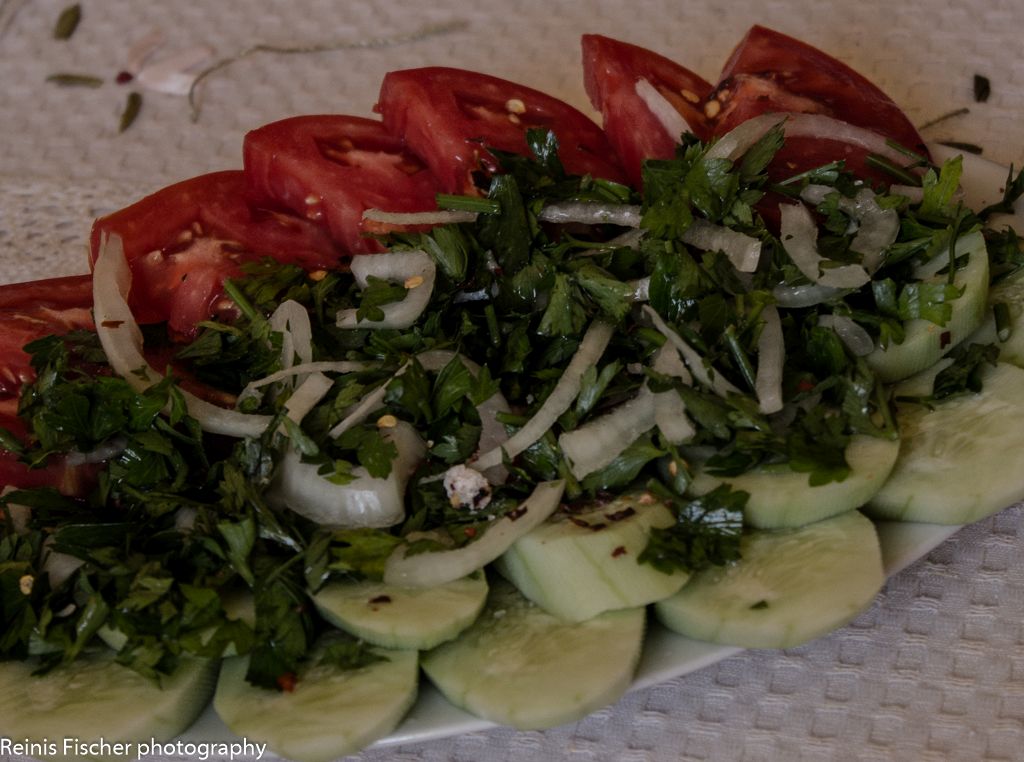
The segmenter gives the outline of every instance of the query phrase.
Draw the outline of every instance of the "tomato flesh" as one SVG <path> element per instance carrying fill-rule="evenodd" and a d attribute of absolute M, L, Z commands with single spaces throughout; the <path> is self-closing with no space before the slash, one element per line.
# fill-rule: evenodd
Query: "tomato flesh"
<path fill-rule="evenodd" d="M 294 117 L 269 124 L 246 134 L 243 151 L 246 179 L 249 190 L 257 201 L 286 208 L 301 217 L 324 227 L 342 250 L 352 253 L 382 252 L 384 246 L 365 234 L 371 230 L 362 220 L 363 212 L 370 208 L 401 212 L 413 212 L 435 209 L 438 186 L 428 168 L 405 148 L 401 140 L 391 135 L 380 121 L 353 116 L 318 115 Z"/>
<path fill-rule="evenodd" d="M 266 209 L 249 203 L 244 175 L 242 171 L 225 171 L 196 177 L 170 186 L 93 223 L 90 254 L 95 262 L 104 235 L 120 235 L 133 277 L 129 303 L 139 323 L 168 322 L 171 329 L 186 337 L 194 335 L 196 324 L 232 307 L 221 302 L 223 279 L 239 275 L 241 263 L 266 256 L 312 269 L 338 267 L 342 254 L 321 228 L 286 212 Z"/>
<path fill-rule="evenodd" d="M 693 134 L 704 140 L 710 135 L 710 126 L 705 117 L 703 107 L 712 90 L 712 85 L 699 76 L 665 57 L 644 48 L 599 35 L 584 35 L 582 39 L 584 82 L 590 101 L 602 114 L 604 129 L 634 187 L 640 187 L 642 162 L 646 159 L 671 159 L 681 136 L 671 134 L 638 92 L 637 85 L 642 80 L 648 82 L 682 118 Z"/>
<path fill-rule="evenodd" d="M 541 128 L 554 131 L 559 143 L 559 157 L 567 172 L 622 182 L 626 177 L 602 130 L 578 110 L 553 97 L 528 87 L 492 76 L 445 67 L 433 67 L 392 72 L 385 76 L 376 108 L 389 132 L 403 139 L 407 147 L 429 166 L 443 192 L 478 194 L 477 173 L 491 174 L 500 171 L 499 161 L 487 148 L 528 156 L 527 128 Z"/>

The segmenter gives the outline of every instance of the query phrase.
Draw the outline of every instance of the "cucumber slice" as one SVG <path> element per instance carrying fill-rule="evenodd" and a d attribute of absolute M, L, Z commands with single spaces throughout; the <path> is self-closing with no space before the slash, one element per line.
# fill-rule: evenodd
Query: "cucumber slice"
<path fill-rule="evenodd" d="M 899 405 L 897 418 L 903 441 L 900 455 L 889 478 L 868 505 L 869 515 L 884 519 L 949 524 L 969 523 L 993 514 L 1024 497 L 1024 449 L 1020 445 L 1021 432 L 1024 428 L 1024 370 L 1007 363 L 983 369 L 982 392 L 948 399 L 929 409 L 923 405 L 905 404 Z M 930 371 L 896 388 L 896 393 L 927 392 L 936 371 Z"/>
<path fill-rule="evenodd" d="M 487 608 L 474 625 L 456 639 L 422 656 L 422 669 L 449 701 L 482 718 L 523 729 L 542 729 L 574 721 L 617 699 L 629 686 L 640 655 L 645 624 L 645 609 L 638 608 L 609 612 L 582 623 L 567 623 L 541 610 L 519 594 L 511 584 L 499 579 L 493 583 Z"/>
<path fill-rule="evenodd" d="M 891 344 L 884 349 L 878 347 L 866 357 L 868 363 L 882 381 L 891 382 L 901 380 L 931 367 L 945 354 L 980 326 L 985 317 L 989 277 L 988 257 L 983 237 L 978 232 L 962 237 L 956 244 L 957 257 L 969 254 L 968 263 L 955 274 L 955 284 L 964 289 L 962 295 L 952 302 L 952 316 L 944 327 L 923 319 L 916 319 L 905 322 L 905 338 L 901 344 Z M 945 278 L 945 273 L 929 279 L 938 282 Z"/>
<path fill-rule="evenodd" d="M 528 598 L 548 612 L 568 621 L 584 621 L 605 611 L 642 606 L 678 592 L 689 576 L 686 572 L 664 573 L 647 564 L 638 563 L 639 556 L 646 546 L 651 528 L 671 526 L 676 520 L 668 508 L 648 495 L 625 495 L 606 505 L 578 514 L 557 513 L 533 531 L 516 541 L 497 562 L 497 568 Z"/>
<path fill-rule="evenodd" d="M 374 645 L 395 649 L 427 650 L 453 638 L 474 622 L 486 603 L 488 587 L 483 572 L 436 587 L 428 588 L 399 587 L 375 581 L 328 584 L 313 596 L 313 600 L 323 617 L 341 629 Z"/>
<path fill-rule="evenodd" d="M 1001 304 L 1005 305 L 1008 312 L 1010 336 L 1004 341 L 999 341 L 995 318 L 991 309 L 987 311 L 986 321 L 967 341 L 971 343 L 989 344 L 996 343 L 1000 350 L 999 360 L 1020 367 L 1024 367 L 1024 269 L 1004 279 L 990 289 L 988 301 L 990 306 Z"/>
<path fill-rule="evenodd" d="M 418 660 L 416 651 L 381 651 L 377 652 L 387 659 L 355 670 L 344 670 L 329 664 L 316 664 L 302 672 L 292 692 L 281 692 L 254 687 L 245 680 L 249 656 L 236 656 L 225 660 L 214 698 L 214 708 L 226 725 L 236 734 L 254 742 L 265 743 L 277 754 L 299 762 L 326 762 L 357 751 L 393 730 L 415 701 L 418 679 Z"/>
<path fill-rule="evenodd" d="M 37 741 L 77 738 L 89 743 L 104 739 L 111 743 L 131 744 L 132 754 L 139 743 L 168 741 L 187 729 L 207 706 L 215 684 L 218 661 L 182 657 L 176 671 L 158 684 L 129 668 L 116 663 L 114 652 L 103 649 L 83 656 L 40 677 L 31 674 L 39 665 L 34 660 L 1 662 L 0 668 L 0 736 Z M 129 758 L 122 753 L 94 758 L 123 760 Z M 64 751 L 58 740 L 58 751 Z"/>
<path fill-rule="evenodd" d="M 750 648 L 788 648 L 819 637 L 848 622 L 870 603 L 885 581 L 879 544 L 873 524 L 858 512 L 854 511 L 797 529 L 759 531 L 743 536 L 740 561 L 725 567 L 716 567 L 697 573 L 677 595 L 655 604 L 656 615 L 669 629 L 695 639 Z"/>
<path fill-rule="evenodd" d="M 755 528 L 770 529 L 802 526 L 863 506 L 882 486 L 892 469 L 899 451 L 899 442 L 870 436 L 854 436 L 844 454 L 852 472 L 843 481 L 810 487 L 808 474 L 795 472 L 785 466 L 764 468 L 733 477 L 720 477 L 698 470 L 688 490 L 699 497 L 724 483 L 751 495 L 744 510 L 745 523 Z"/>

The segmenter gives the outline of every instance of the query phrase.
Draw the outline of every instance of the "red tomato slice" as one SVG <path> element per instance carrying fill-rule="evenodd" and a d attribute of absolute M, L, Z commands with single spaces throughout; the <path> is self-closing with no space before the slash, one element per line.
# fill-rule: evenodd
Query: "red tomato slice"
<path fill-rule="evenodd" d="M 346 251 L 354 253 L 378 252 L 384 249 L 377 241 L 365 235 L 369 230 L 362 220 L 363 211 L 370 208 L 401 212 L 423 211 L 436 208 L 437 184 L 426 166 L 406 150 L 401 140 L 391 135 L 380 121 L 351 116 L 318 115 L 294 117 L 269 124 L 247 134 L 244 143 L 244 164 L 248 186 L 256 199 L 286 208 L 304 218 L 325 226 L 334 240 Z"/>
<path fill-rule="evenodd" d="M 641 164 L 644 159 L 669 159 L 673 157 L 680 136 L 669 131 L 636 89 L 642 79 L 650 84 L 679 115 L 697 137 L 705 140 L 711 132 L 702 108 L 712 89 L 712 85 L 699 76 L 653 51 L 602 36 L 589 34 L 582 37 L 584 83 L 591 103 L 602 112 L 604 129 L 634 186 L 641 186 Z"/>
<path fill-rule="evenodd" d="M 391 72 L 385 77 L 376 108 L 390 133 L 403 138 L 407 147 L 427 163 L 445 193 L 479 193 L 474 180 L 474 172 L 498 172 L 498 161 L 486 148 L 527 155 L 526 129 L 535 127 L 553 130 L 559 140 L 559 159 L 569 173 L 589 175 L 624 183 L 625 176 L 601 129 L 579 111 L 558 99 L 525 86 L 487 75 L 450 68 L 434 67 Z"/>
<path fill-rule="evenodd" d="M 725 65 L 720 81 L 705 107 L 705 112 L 713 122 L 715 135 L 723 134 L 747 119 L 760 114 L 779 111 L 823 113 L 858 126 L 872 130 L 910 149 L 921 152 L 926 150 L 921 136 L 900 108 L 874 84 L 842 62 L 804 42 L 760 26 L 754 26 L 739 44 Z"/>
<path fill-rule="evenodd" d="M 92 329 L 92 287 L 90 275 L 81 275 L 0 286 L 0 425 L 24 441 L 27 435 L 25 425 L 17 416 L 18 400 L 22 386 L 35 379 L 35 372 L 23 347 L 30 342 L 51 334 L 63 334 L 76 329 Z M 68 467 L 61 459 L 56 459 L 44 468 L 30 469 L 12 453 L 0 449 L 0 484 L 20 487 L 55 486 L 67 494 L 78 494 L 85 483 L 88 469 Z"/>
<path fill-rule="evenodd" d="M 204 175 L 172 185 L 93 223 L 90 250 L 95 261 L 103 234 L 117 234 L 122 238 L 133 276 L 129 302 L 140 323 L 168 321 L 172 329 L 186 336 L 194 333 L 196 323 L 230 307 L 220 304 L 222 280 L 238 274 L 241 263 L 264 255 L 312 269 L 338 267 L 342 254 L 320 227 L 287 213 L 247 204 L 244 174 L 240 171 L 226 171 Z"/>

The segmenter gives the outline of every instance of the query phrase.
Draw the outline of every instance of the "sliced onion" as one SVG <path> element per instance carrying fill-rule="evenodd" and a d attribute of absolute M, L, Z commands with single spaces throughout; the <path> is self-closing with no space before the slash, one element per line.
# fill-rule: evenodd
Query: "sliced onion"
<path fill-rule="evenodd" d="M 384 576 L 384 584 L 408 587 L 431 587 L 454 581 L 482 568 L 500 556 L 518 539 L 531 531 L 550 516 L 558 507 L 564 488 L 564 481 L 540 482 L 526 500 L 503 517 L 492 522 L 480 538 L 460 548 L 405 555 L 405 546 L 400 546 L 387 561 Z"/>
<path fill-rule="evenodd" d="M 821 268 L 821 263 L 826 260 L 819 254 L 817 247 L 818 228 L 810 212 L 804 205 L 799 203 L 793 204 L 780 204 L 780 239 L 786 252 L 797 267 L 809 280 L 824 286 L 839 288 L 859 288 L 870 281 L 870 276 L 864 268 L 858 265 L 846 265 L 825 269 Z"/>
<path fill-rule="evenodd" d="M 821 114 L 787 113 L 780 112 L 760 115 L 745 121 L 723 136 L 707 150 L 706 158 L 720 158 L 734 161 L 739 158 L 771 129 L 782 122 L 785 137 L 802 137 L 832 140 L 855 146 L 872 153 L 880 155 L 898 164 L 904 163 L 907 157 L 889 146 L 885 138 L 876 132 Z"/>
<path fill-rule="evenodd" d="M 850 246 L 851 250 L 862 255 L 862 264 L 869 273 L 873 273 L 881 263 L 884 251 L 894 243 L 899 232 L 899 216 L 894 209 L 884 209 L 878 205 L 874 192 L 867 188 L 862 188 L 853 199 L 839 195 L 838 207 L 856 220 L 858 228 Z M 820 205 L 830 193 L 838 193 L 833 187 L 818 185 L 810 185 L 801 192 L 801 198 L 810 203 Z"/>
<path fill-rule="evenodd" d="M 405 518 L 404 494 L 409 479 L 426 454 L 425 444 L 412 426 L 400 420 L 394 427 L 383 430 L 382 437 L 395 444 L 397 456 L 391 465 L 391 473 L 385 478 L 372 478 L 361 465 L 353 470 L 354 480 L 346 484 L 336 484 L 319 474 L 317 464 L 303 463 L 300 454 L 292 448 L 288 449 L 283 458 L 274 484 L 267 496 L 276 504 L 282 505 L 322 525 L 332 527 L 387 527 L 401 522 Z"/>
<path fill-rule="evenodd" d="M 356 308 L 339 311 L 337 317 L 337 327 L 348 329 L 360 328 L 391 329 L 407 328 L 414 324 L 430 301 L 436 276 L 435 264 L 428 253 L 421 251 L 406 251 L 354 256 L 351 261 L 351 271 L 360 287 L 366 288 L 369 276 L 405 283 L 408 290 L 402 301 L 381 306 L 385 318 L 379 321 L 358 320 Z"/>
<path fill-rule="evenodd" d="M 275 372 L 249 383 L 238 396 L 238 404 L 246 399 L 259 396 L 259 389 L 268 385 L 281 381 L 290 377 L 304 376 L 311 373 L 321 373 L 325 372 L 344 373 L 358 372 L 371 368 L 370 364 L 356 361 L 320 361 L 300 364 Z"/>
<path fill-rule="evenodd" d="M 635 228 L 639 226 L 641 218 L 641 206 L 618 204 L 604 204 L 592 202 L 565 202 L 546 206 L 538 213 L 538 220 L 554 223 L 578 223 L 590 225 L 609 224 Z"/>
<path fill-rule="evenodd" d="M 500 447 L 495 447 L 479 456 L 472 464 L 477 470 L 484 471 L 502 463 L 505 457 L 514 458 L 541 438 L 554 424 L 559 416 L 567 410 L 579 393 L 584 373 L 596 364 L 614 333 L 614 328 L 609 324 L 595 320 L 584 335 L 578 348 L 556 385 L 534 416 Z"/>
<path fill-rule="evenodd" d="M 649 300 L 650 282 L 650 275 L 629 283 L 633 290 L 632 298 L 634 302 L 645 302 Z"/>
<path fill-rule="evenodd" d="M 758 341 L 758 365 L 755 378 L 755 391 L 758 398 L 761 413 L 770 414 L 780 411 L 783 406 L 782 381 L 785 351 L 780 317 L 776 308 L 770 305 L 761 312 L 764 323 Z"/>
<path fill-rule="evenodd" d="M 639 248 L 640 243 L 647 232 L 640 228 L 635 228 L 626 231 L 615 237 L 603 243 L 603 249 L 627 248 L 635 250 Z"/>
<path fill-rule="evenodd" d="M 644 386 L 635 397 L 572 431 L 561 434 L 558 439 L 559 446 L 568 459 L 573 476 L 580 479 L 609 465 L 632 443 L 655 425 L 655 414 L 654 395 Z"/>
<path fill-rule="evenodd" d="M 127 441 L 123 437 L 118 437 L 100 445 L 89 452 L 72 451 L 67 454 L 64 461 L 67 466 L 72 467 L 88 464 L 101 463 L 109 460 L 121 454 L 127 445 Z"/>
<path fill-rule="evenodd" d="M 696 435 L 696 430 L 686 413 L 685 403 L 675 390 L 654 393 L 654 402 L 655 418 L 660 432 L 670 444 L 678 445 L 689 441 Z M 651 367 L 656 373 L 682 379 L 687 386 L 692 385 L 692 377 L 682 360 L 677 350 L 669 344 L 663 344 L 656 353 Z"/>
<path fill-rule="evenodd" d="M 330 390 L 333 385 L 333 381 L 321 373 L 312 373 L 293 392 L 284 405 L 287 417 L 296 423 L 300 423 L 303 418 L 316 406 Z"/>
<path fill-rule="evenodd" d="M 282 335 L 281 363 L 284 369 L 290 368 L 297 363 L 308 363 L 312 361 L 312 330 L 308 311 L 300 304 L 293 300 L 286 300 L 280 304 L 270 316 L 269 321 L 271 329 Z"/>
<path fill-rule="evenodd" d="M 846 347 L 856 356 L 865 356 L 871 353 L 875 348 L 874 341 L 865 329 L 848 316 L 829 314 L 818 315 L 817 322 L 819 326 L 830 328 L 834 331 Z"/>
<path fill-rule="evenodd" d="M 908 199 L 909 203 L 914 204 L 922 203 L 924 196 L 924 191 L 923 187 L 910 185 L 895 184 L 889 187 L 889 195 L 895 195 L 902 196 Z"/>
<path fill-rule="evenodd" d="M 664 95 L 645 78 L 639 78 L 634 86 L 637 94 L 673 140 L 678 143 L 682 134 L 694 132 L 691 127 L 679 111 L 666 99 Z"/>
<path fill-rule="evenodd" d="M 388 385 L 396 378 L 402 375 L 408 367 L 407 362 L 389 379 L 384 382 L 369 393 L 349 411 L 345 418 L 333 427 L 327 434 L 333 438 L 338 438 L 346 431 L 362 422 L 372 411 L 382 405 L 386 394 Z"/>
<path fill-rule="evenodd" d="M 362 219 L 400 226 L 425 225 L 438 225 L 468 223 L 475 222 L 479 215 L 475 212 L 456 210 L 445 210 L 414 212 L 390 212 L 375 208 L 365 210 L 362 215 Z"/>
<path fill-rule="evenodd" d="M 642 309 L 657 330 L 663 335 L 682 357 L 687 367 L 697 381 L 723 398 L 727 397 L 731 393 L 739 393 L 739 389 L 720 373 L 706 367 L 700 354 L 695 350 L 674 330 L 649 305 L 645 305 Z"/>
<path fill-rule="evenodd" d="M 816 284 L 805 284 L 796 286 L 776 286 L 772 293 L 778 307 L 789 309 L 804 308 L 827 302 L 843 294 L 842 289 Z"/>
<path fill-rule="evenodd" d="M 683 242 L 703 251 L 723 251 L 738 272 L 750 273 L 756 271 L 760 259 L 762 248 L 761 241 L 753 237 L 701 219 L 696 219 L 684 233 L 682 237 Z"/>
<path fill-rule="evenodd" d="M 101 244 L 93 274 L 93 294 L 96 331 L 111 366 L 136 391 L 141 392 L 163 380 L 163 376 L 148 365 L 142 353 L 143 341 L 141 331 L 130 310 L 126 300 L 131 284 L 131 273 L 124 255 L 123 245 L 119 236 L 109 236 Z M 185 390 L 180 390 L 190 415 L 197 420 L 204 431 L 236 437 L 259 437 L 272 421 L 270 416 L 244 414 L 237 411 L 220 408 L 196 397 Z"/>

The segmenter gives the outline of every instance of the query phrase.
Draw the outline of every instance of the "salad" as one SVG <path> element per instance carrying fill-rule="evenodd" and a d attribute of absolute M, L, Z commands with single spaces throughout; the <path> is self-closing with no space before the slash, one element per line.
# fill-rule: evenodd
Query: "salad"
<path fill-rule="evenodd" d="M 296 760 L 334 759 L 391 732 L 415 699 L 420 671 L 451 701 L 484 718 L 529 729 L 567 723 L 614 700 L 629 686 L 642 649 L 648 605 L 664 626 L 693 639 L 746 647 L 788 648 L 839 627 L 869 604 L 885 579 L 873 518 L 960 524 L 987 516 L 1024 496 L 1013 440 L 1024 417 L 1019 337 L 1021 244 L 1004 219 L 1024 186 L 1011 172 L 1002 198 L 983 209 L 965 203 L 963 158 L 938 159 L 889 97 L 838 61 L 800 42 L 757 26 L 737 46 L 715 86 L 656 53 L 601 36 L 583 36 L 584 79 L 604 128 L 544 93 L 481 74 L 441 68 L 391 72 L 382 84 L 378 120 L 349 116 L 299 116 L 253 130 L 244 141 L 244 167 L 176 184 L 94 223 L 91 275 L 0 288 L 0 321 L 17 342 L 5 369 L 0 561 L 1 734 L 34 742 L 68 732 L 91 738 L 99 715 L 113 718 L 107 736 L 168 740 L 188 726 L 210 701 L 231 730 Z M 102 685 L 106 711 L 82 705 L 73 687 Z M 58 712 L 33 711 L 56 690 L 69 696 Z M 954 463 L 978 476 L 965 484 Z"/>

